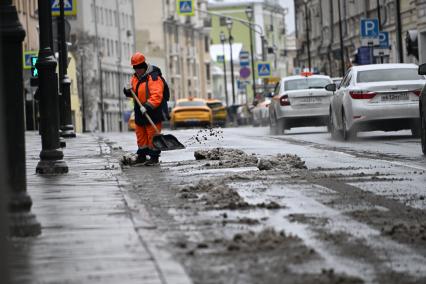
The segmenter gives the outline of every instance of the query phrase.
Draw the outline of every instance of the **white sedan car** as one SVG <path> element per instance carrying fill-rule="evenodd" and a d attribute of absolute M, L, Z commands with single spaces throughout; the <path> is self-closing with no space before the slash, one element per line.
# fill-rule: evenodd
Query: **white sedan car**
<path fill-rule="evenodd" d="M 328 125 L 329 106 L 332 93 L 324 89 L 325 86 L 332 83 L 331 77 L 322 75 L 298 75 L 283 78 L 276 86 L 269 108 L 270 130 L 273 135 L 283 134 L 284 131 L 293 127 L 314 126 Z"/>
<path fill-rule="evenodd" d="M 413 135 L 418 137 L 420 128 L 419 123 L 419 98 L 421 90 L 425 83 L 425 77 L 417 74 L 418 66 L 414 64 L 375 64 L 373 65 L 355 66 L 348 70 L 339 87 L 332 98 L 330 106 L 330 123 L 329 127 L 333 138 L 338 138 L 343 137 L 344 141 L 355 137 L 358 131 L 372 131 L 376 130 L 391 131 L 395 131 L 405 129 L 411 129 Z"/>

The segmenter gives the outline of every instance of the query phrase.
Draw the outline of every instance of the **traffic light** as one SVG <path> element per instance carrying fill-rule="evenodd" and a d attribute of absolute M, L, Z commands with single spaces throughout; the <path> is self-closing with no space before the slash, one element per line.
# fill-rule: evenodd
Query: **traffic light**
<path fill-rule="evenodd" d="M 417 30 L 410 30 L 406 32 L 406 36 L 405 38 L 407 53 L 409 55 L 415 56 L 418 60 L 419 59 L 418 46 L 418 34 Z"/>
<path fill-rule="evenodd" d="M 38 77 L 38 70 L 35 65 L 37 62 L 38 57 L 31 57 L 31 73 L 32 77 Z"/>
<path fill-rule="evenodd" d="M 35 65 L 37 61 L 38 57 L 34 57 L 36 56 L 32 57 L 31 58 L 31 72 L 30 85 L 34 87 L 38 86 L 38 70 Z"/>

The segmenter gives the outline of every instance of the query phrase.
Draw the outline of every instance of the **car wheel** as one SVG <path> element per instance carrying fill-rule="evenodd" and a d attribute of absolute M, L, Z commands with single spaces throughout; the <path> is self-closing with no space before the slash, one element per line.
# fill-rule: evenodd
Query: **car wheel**
<path fill-rule="evenodd" d="M 420 138 L 421 136 L 421 127 L 420 123 L 416 122 L 414 122 L 411 126 L 411 130 L 412 136 L 416 138 Z"/>
<path fill-rule="evenodd" d="M 332 139 L 338 140 L 342 138 L 341 132 L 336 128 L 333 116 L 331 110 L 329 116 L 329 121 L 328 128 L 331 135 Z"/>
<path fill-rule="evenodd" d="M 425 156 L 426 154 L 426 118 L 423 113 L 423 115 L 421 115 L 421 124 L 420 131 L 421 141 L 422 151 Z"/>
<path fill-rule="evenodd" d="M 348 130 L 346 117 L 344 112 L 343 110 L 342 115 L 342 129 L 343 127 L 342 133 L 343 139 L 346 141 L 351 140 L 356 137 L 356 132 L 353 128 Z"/>

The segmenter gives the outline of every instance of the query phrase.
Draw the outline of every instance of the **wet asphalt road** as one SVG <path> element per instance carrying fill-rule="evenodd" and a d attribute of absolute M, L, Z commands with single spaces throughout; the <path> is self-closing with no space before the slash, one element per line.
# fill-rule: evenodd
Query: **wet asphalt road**
<path fill-rule="evenodd" d="M 279 136 L 270 136 L 267 128 L 244 127 L 202 132 L 196 129 L 169 131 L 188 147 L 184 150 L 163 153 L 161 168 L 124 167 L 123 177 L 130 180 L 133 186 L 127 190 L 135 201 L 145 205 L 156 222 L 155 230 L 162 236 L 164 247 L 168 248 L 183 265 L 194 283 L 426 283 L 426 158 L 421 154 L 420 141 L 411 137 L 409 131 L 361 133 L 353 142 L 332 141 L 325 128 L 299 128 Z M 217 161 L 194 161 L 194 151 L 216 147 L 235 148 L 262 159 L 279 154 L 295 154 L 305 161 L 307 169 L 259 171 L 255 164 L 231 166 Z M 117 159 L 123 154 L 117 147 L 130 152 L 135 152 L 134 133 L 102 135 L 115 147 Z M 212 204 L 220 204 L 232 197 L 222 193 L 230 190 L 251 206 L 224 206 L 216 209 Z M 209 180 L 211 185 L 200 185 L 200 180 Z M 278 206 L 262 207 L 256 205 L 272 203 Z"/>

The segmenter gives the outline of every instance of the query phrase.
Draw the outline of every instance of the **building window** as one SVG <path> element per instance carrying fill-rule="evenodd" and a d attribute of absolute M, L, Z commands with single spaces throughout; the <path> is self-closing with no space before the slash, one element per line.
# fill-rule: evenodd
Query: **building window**
<path fill-rule="evenodd" d="M 209 37 L 205 36 L 204 39 L 205 48 L 205 52 L 207 52 L 208 54 L 210 45 L 209 42 Z"/>

